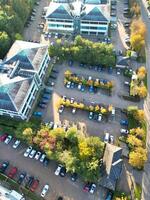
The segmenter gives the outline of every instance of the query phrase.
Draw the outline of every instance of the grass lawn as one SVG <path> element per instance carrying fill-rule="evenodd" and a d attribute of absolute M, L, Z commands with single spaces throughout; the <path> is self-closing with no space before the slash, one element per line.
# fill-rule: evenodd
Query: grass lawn
<path fill-rule="evenodd" d="M 142 191 L 141 186 L 137 184 L 134 190 L 134 194 L 136 199 L 139 200 L 141 200 L 141 195 Z"/>
<path fill-rule="evenodd" d="M 132 114 L 128 114 L 128 120 L 129 124 L 128 127 L 130 129 L 138 127 L 138 121 L 134 118 Z"/>

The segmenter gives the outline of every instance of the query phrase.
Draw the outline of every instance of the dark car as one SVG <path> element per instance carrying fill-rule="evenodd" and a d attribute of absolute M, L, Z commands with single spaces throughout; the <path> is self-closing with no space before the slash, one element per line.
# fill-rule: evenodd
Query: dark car
<path fill-rule="evenodd" d="M 34 181 L 33 181 L 31 186 L 30 189 L 33 193 L 37 188 L 39 184 L 39 180 L 38 179 L 34 179 Z"/>
<path fill-rule="evenodd" d="M 45 93 L 42 97 L 45 99 L 49 99 L 48 100 L 50 99 L 50 95 L 46 94 Z"/>
<path fill-rule="evenodd" d="M 21 172 L 23 173 L 20 173 L 18 180 L 17 179 L 18 184 L 21 184 L 25 178 L 26 176 L 26 172 Z"/>
<path fill-rule="evenodd" d="M 50 75 L 51 80 L 52 79 L 56 79 L 57 77 L 54 75 Z"/>
<path fill-rule="evenodd" d="M 106 199 L 104 200 L 112 200 L 113 196 L 113 194 L 110 190 L 107 194 Z"/>
<path fill-rule="evenodd" d="M 90 183 L 86 183 L 83 188 L 84 193 L 85 192 L 89 192 L 90 188 L 91 188 L 91 184 Z"/>
<path fill-rule="evenodd" d="M 43 109 L 47 107 L 47 105 L 43 103 L 39 103 L 38 106 L 39 107 Z"/>
<path fill-rule="evenodd" d="M 43 162 L 43 164 L 46 168 L 47 167 L 50 161 L 48 158 L 45 158 Z"/>
<path fill-rule="evenodd" d="M 47 99 L 42 98 L 41 103 L 47 104 L 48 102 L 49 104 L 49 100 Z"/>
<path fill-rule="evenodd" d="M 44 91 L 44 93 L 48 94 L 52 94 L 52 90 L 47 88 L 45 88 Z"/>
<path fill-rule="evenodd" d="M 1 135 L 0 137 L 0 141 L 3 142 L 4 142 L 8 135 L 9 134 L 4 133 L 6 134 Z"/>
<path fill-rule="evenodd" d="M 4 161 L 4 162 L 0 164 L 0 172 L 3 173 L 5 172 L 9 165 L 9 162 L 8 161 Z"/>
<path fill-rule="evenodd" d="M 63 197 L 59 196 L 57 200 L 63 200 Z"/>
<path fill-rule="evenodd" d="M 122 119 L 121 121 L 120 119 L 120 125 L 128 126 L 128 120 L 126 120 Z"/>
<path fill-rule="evenodd" d="M 78 177 L 77 173 L 72 173 L 71 175 L 71 179 L 74 183 L 76 181 Z"/>
<path fill-rule="evenodd" d="M 12 167 L 9 172 L 8 175 L 9 178 L 14 178 L 14 177 L 17 173 L 18 170 L 17 167 Z"/>
<path fill-rule="evenodd" d="M 34 177 L 32 176 L 30 176 L 27 181 L 26 186 L 27 187 L 31 187 L 32 184 L 34 180 Z"/>
<path fill-rule="evenodd" d="M 60 171 L 60 174 L 58 174 L 62 177 L 64 177 L 66 174 L 66 168 L 64 167 L 62 167 Z"/>

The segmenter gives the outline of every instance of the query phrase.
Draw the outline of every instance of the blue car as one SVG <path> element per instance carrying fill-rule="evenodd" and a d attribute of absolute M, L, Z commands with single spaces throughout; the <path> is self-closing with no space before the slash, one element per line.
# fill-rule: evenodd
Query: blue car
<path fill-rule="evenodd" d="M 50 99 L 50 96 L 46 94 L 44 94 L 43 97 L 45 99 Z"/>
<path fill-rule="evenodd" d="M 126 120 L 120 120 L 120 125 L 128 126 L 128 121 Z"/>
<path fill-rule="evenodd" d="M 92 92 L 90 93 L 94 92 L 94 87 L 92 86 L 89 87 L 89 92 Z"/>
<path fill-rule="evenodd" d="M 107 84 L 108 81 L 105 79 L 102 80 L 104 84 Z"/>
<path fill-rule="evenodd" d="M 85 87 L 82 85 L 81 87 L 81 91 L 84 92 L 85 91 Z"/>
<path fill-rule="evenodd" d="M 34 112 L 33 115 L 35 116 L 42 117 L 43 113 L 41 112 Z"/>
<path fill-rule="evenodd" d="M 108 73 L 111 74 L 113 73 L 113 68 L 111 67 L 108 68 Z"/>

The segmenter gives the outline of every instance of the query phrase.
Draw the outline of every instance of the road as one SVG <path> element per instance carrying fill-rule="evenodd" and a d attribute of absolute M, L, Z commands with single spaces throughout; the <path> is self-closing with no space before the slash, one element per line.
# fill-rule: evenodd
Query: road
<path fill-rule="evenodd" d="M 144 104 L 145 112 L 148 120 L 147 127 L 147 144 L 148 156 L 148 160 L 146 164 L 145 165 L 143 176 L 142 185 L 142 200 L 149 200 L 150 198 L 150 191 L 149 193 L 150 185 L 150 138 L 149 140 L 150 136 L 150 79 L 148 79 L 148 93 L 149 93 L 147 98 Z M 150 19 L 148 18 L 147 11 L 144 5 L 144 0 L 140 1 L 139 1 L 141 5 L 141 10 L 142 18 L 146 25 L 148 32 L 147 30 L 146 45 L 146 65 L 148 73 L 148 78 L 150 74 L 150 58 L 149 60 L 150 54 L 150 23 Z"/>
<path fill-rule="evenodd" d="M 19 171 L 26 171 L 28 175 L 32 175 L 40 180 L 40 186 L 37 192 L 40 193 L 43 186 L 47 183 L 50 185 L 50 190 L 48 194 L 45 199 L 50 200 L 56 200 L 56 197 L 60 195 L 64 197 L 64 200 L 104 200 L 104 194 L 105 194 L 102 188 L 97 190 L 94 195 L 89 194 L 82 191 L 83 184 L 78 178 L 77 182 L 73 182 L 70 180 L 70 176 L 68 174 L 64 179 L 59 176 L 54 175 L 54 172 L 56 168 L 56 163 L 51 161 L 48 167 L 44 167 L 40 162 L 33 159 L 27 158 L 24 157 L 23 154 L 25 150 L 25 145 L 21 145 L 18 149 L 14 150 L 12 147 L 12 143 L 8 145 L 3 144 L 1 141 L 0 146 L 0 160 L 7 160 L 11 163 L 10 164 L 17 167 Z"/>

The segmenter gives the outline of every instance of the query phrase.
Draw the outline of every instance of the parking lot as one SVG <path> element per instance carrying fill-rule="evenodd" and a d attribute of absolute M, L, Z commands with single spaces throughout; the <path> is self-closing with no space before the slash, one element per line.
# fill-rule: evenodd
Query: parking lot
<path fill-rule="evenodd" d="M 113 135 L 116 140 L 120 133 L 120 129 L 125 127 L 120 127 L 120 119 L 126 119 L 126 115 L 121 112 L 121 109 L 126 108 L 130 105 L 137 105 L 137 103 L 127 101 L 119 97 L 119 94 L 123 91 L 127 93 L 129 92 L 129 86 L 124 85 L 124 81 L 128 81 L 128 78 L 124 77 L 122 72 L 120 70 L 120 74 L 117 74 L 117 71 L 115 70 L 110 74 L 107 70 L 99 72 L 92 69 L 87 69 L 80 67 L 78 63 L 74 63 L 72 67 L 68 66 L 68 63 L 64 63 L 62 64 L 56 64 L 54 67 L 54 72 L 52 71 L 49 81 L 53 82 L 54 86 L 50 87 L 53 91 L 51 96 L 51 100 L 49 100 L 46 109 L 37 108 L 37 112 L 38 111 L 42 112 L 43 116 L 43 121 L 46 122 L 54 121 L 55 123 L 62 124 L 67 123 L 70 125 L 84 126 L 84 131 L 91 135 L 97 136 L 102 138 L 103 140 L 104 136 L 104 132 L 108 132 Z M 104 118 L 100 123 L 96 120 L 91 120 L 88 118 L 89 112 L 77 109 L 76 113 L 72 114 L 72 108 L 65 108 L 62 114 L 58 114 L 58 108 L 59 100 L 61 96 L 65 96 L 68 98 L 73 98 L 77 101 L 82 102 L 85 104 L 89 104 L 91 103 L 95 104 L 112 105 L 115 107 L 115 116 L 110 115 L 107 121 Z M 64 71 L 69 70 L 72 72 L 86 77 L 90 76 L 94 79 L 97 78 L 102 79 L 113 80 L 114 86 L 111 96 L 109 95 L 100 88 L 96 93 L 92 93 L 87 90 L 83 92 L 80 91 L 76 88 L 69 88 L 69 89 L 64 86 Z M 139 105 L 140 107 L 140 102 Z"/>
<path fill-rule="evenodd" d="M 43 166 L 40 162 L 30 158 L 25 158 L 23 155 L 25 151 L 26 147 L 25 145 L 21 143 L 21 144 L 17 149 L 13 149 L 12 147 L 14 140 L 13 140 L 7 145 L 2 142 L 0 144 L 1 151 L 0 152 L 0 158 L 1 158 L 0 162 L 9 160 L 10 165 L 6 171 L 7 175 L 9 171 L 12 166 L 14 166 L 18 168 L 18 174 L 21 172 L 25 171 L 27 174 L 27 176 L 33 176 L 39 180 L 39 185 L 37 189 L 36 190 L 37 194 L 40 194 L 44 185 L 49 183 L 49 190 L 45 198 L 43 199 L 57 200 L 55 199 L 59 196 L 63 196 L 65 200 L 81 200 L 85 199 L 90 200 L 96 200 L 100 199 L 103 200 L 106 194 L 105 190 L 101 188 L 101 190 L 98 186 L 98 188 L 94 195 L 88 194 L 90 193 L 83 192 L 83 184 L 79 179 L 75 182 L 72 182 L 70 178 L 70 174 L 67 174 L 67 176 L 63 178 L 54 174 L 56 167 L 57 166 L 55 162 L 50 161 L 50 164 L 46 167 Z M 17 179 L 19 175 L 17 175 L 13 178 Z M 25 184 L 25 180 L 23 184 L 24 185 Z"/>

